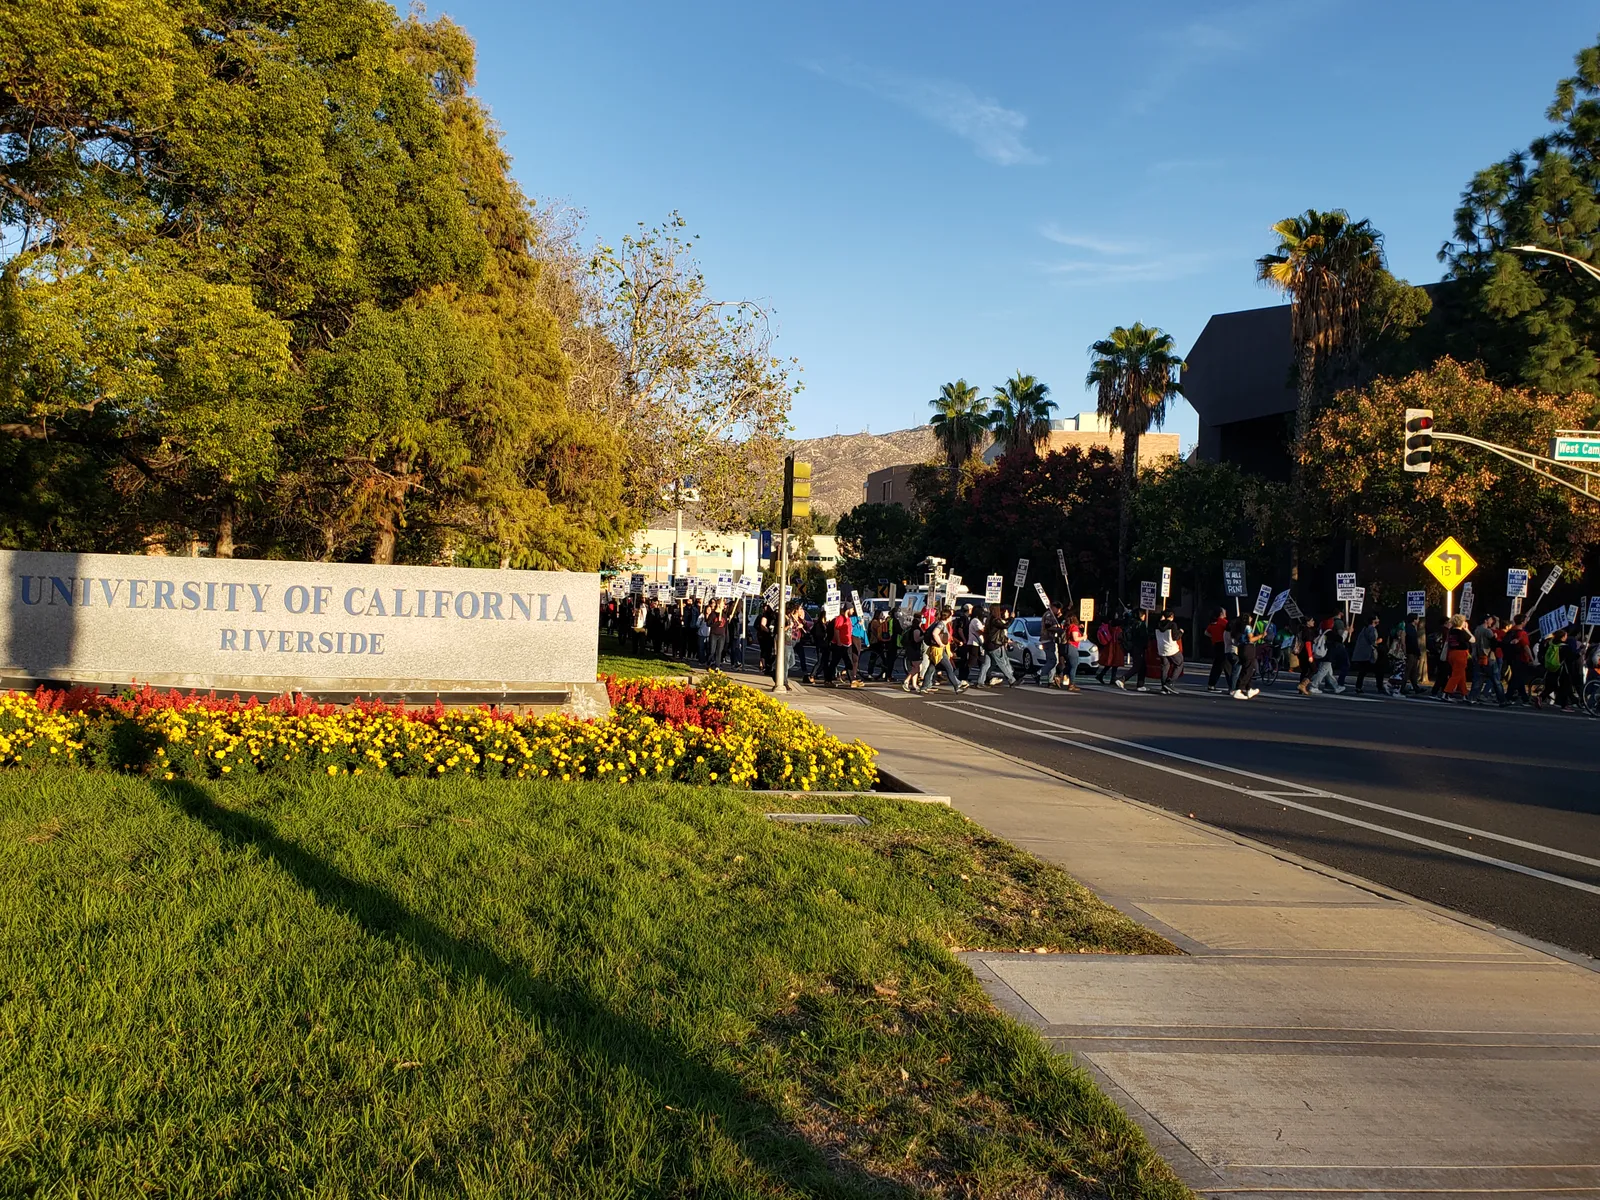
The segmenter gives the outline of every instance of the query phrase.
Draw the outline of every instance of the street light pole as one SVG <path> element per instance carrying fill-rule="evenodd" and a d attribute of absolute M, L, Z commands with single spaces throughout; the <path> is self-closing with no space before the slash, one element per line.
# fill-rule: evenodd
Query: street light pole
<path fill-rule="evenodd" d="M 1512 251 L 1520 253 L 1545 255 L 1562 259 L 1574 264 L 1596 280 L 1600 282 L 1600 270 L 1588 263 L 1569 254 L 1548 248 L 1531 245 L 1520 245 L 1507 248 Z"/>

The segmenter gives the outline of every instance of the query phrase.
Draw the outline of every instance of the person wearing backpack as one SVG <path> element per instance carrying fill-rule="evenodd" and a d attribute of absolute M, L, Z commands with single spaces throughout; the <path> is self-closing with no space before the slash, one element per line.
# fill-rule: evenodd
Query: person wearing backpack
<path fill-rule="evenodd" d="M 1339 656 L 1339 636 L 1331 622 L 1320 628 L 1311 623 L 1311 656 L 1316 665 L 1306 694 L 1330 690 L 1340 695 L 1346 688 L 1336 677 L 1341 665 L 1348 666 L 1347 660 Z"/>
<path fill-rule="evenodd" d="M 980 675 L 980 680 L 985 686 L 995 687 L 1002 680 L 1010 687 L 1016 687 L 1018 680 L 1009 660 L 1009 648 L 1011 641 L 1009 633 L 1010 611 L 1002 607 L 992 607 L 983 628 L 982 647 L 986 656 Z"/>
<path fill-rule="evenodd" d="M 1253 622 L 1242 614 L 1234 618 L 1229 631 L 1229 635 L 1238 658 L 1238 667 L 1231 696 L 1240 700 L 1253 699 L 1259 695 L 1259 689 L 1253 686 L 1256 669 L 1257 645 Z"/>
<path fill-rule="evenodd" d="M 901 639 L 905 662 L 906 676 L 901 689 L 909 693 L 920 690 L 923 669 L 925 632 L 922 622 L 914 615 L 904 628 Z"/>
<path fill-rule="evenodd" d="M 1137 678 L 1136 686 L 1132 690 L 1143 692 L 1148 690 L 1146 684 L 1148 673 L 1147 651 L 1150 641 L 1150 633 L 1144 610 L 1130 615 L 1123 625 L 1123 645 L 1130 663 L 1127 674 L 1114 680 L 1118 688 L 1125 688 L 1127 679 Z"/>
<path fill-rule="evenodd" d="M 1355 694 L 1363 694 L 1366 677 L 1371 673 L 1375 686 L 1382 692 L 1388 692 L 1380 668 L 1381 657 L 1380 648 L 1382 641 L 1378 628 L 1380 619 L 1379 614 L 1373 613 L 1357 633 L 1351 656 L 1356 675 Z"/>
<path fill-rule="evenodd" d="M 1525 627 L 1526 618 L 1520 614 L 1512 619 L 1500 637 L 1501 652 L 1509 670 L 1509 684 L 1506 697 L 1507 703 L 1520 703 L 1526 706 L 1532 703 L 1527 686 L 1534 664 L 1529 637 Z"/>
<path fill-rule="evenodd" d="M 1319 662 L 1325 642 L 1319 633 L 1314 620 L 1307 616 L 1295 637 L 1293 648 L 1299 664 L 1300 679 L 1297 689 L 1302 695 L 1311 695 L 1313 676 L 1319 676 Z"/>
<path fill-rule="evenodd" d="M 1544 670 L 1544 681 L 1541 698 L 1535 707 L 1542 707 L 1545 699 L 1565 712 L 1573 712 L 1572 696 L 1565 659 L 1568 634 L 1567 629 L 1560 629 L 1544 640 L 1541 657 L 1541 664 Z"/>
<path fill-rule="evenodd" d="M 937 669 L 942 665 L 955 692 L 960 693 L 969 689 L 970 684 L 958 675 L 954 661 L 954 654 L 960 649 L 954 642 L 952 630 L 954 615 L 948 607 L 942 607 L 928 628 L 926 642 L 927 659 L 924 671 L 922 692 L 926 695 L 937 689 Z"/>
<path fill-rule="evenodd" d="M 1118 670 L 1122 665 L 1120 614 L 1117 618 L 1107 617 L 1102 620 L 1095 634 L 1098 648 L 1098 668 L 1096 674 L 1097 681 L 1103 685 L 1107 684 L 1107 673 L 1110 672 L 1112 680 L 1116 679 Z"/>

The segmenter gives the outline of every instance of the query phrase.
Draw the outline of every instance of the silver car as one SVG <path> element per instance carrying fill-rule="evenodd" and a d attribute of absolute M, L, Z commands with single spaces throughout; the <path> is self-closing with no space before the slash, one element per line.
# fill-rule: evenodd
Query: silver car
<path fill-rule="evenodd" d="M 1041 645 L 1042 617 L 1018 617 L 1013 620 L 1009 628 L 1010 639 L 1009 656 L 1023 674 L 1031 674 L 1048 659 Z M 1094 642 L 1084 638 L 1078 645 L 1079 655 L 1078 673 L 1091 672 L 1098 668 L 1098 652 Z"/>

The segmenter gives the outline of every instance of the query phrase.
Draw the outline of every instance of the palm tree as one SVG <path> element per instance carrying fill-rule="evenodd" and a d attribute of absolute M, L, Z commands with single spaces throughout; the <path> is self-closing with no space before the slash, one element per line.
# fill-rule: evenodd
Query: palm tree
<path fill-rule="evenodd" d="M 976 452 L 987 429 L 987 407 L 979 398 L 979 389 L 961 378 L 954 382 L 942 385 L 939 397 L 929 403 L 936 410 L 930 424 L 951 471 L 953 491 L 959 482 L 961 468 Z"/>
<path fill-rule="evenodd" d="M 1131 536 L 1131 498 L 1136 475 L 1140 438 L 1163 420 L 1169 400 L 1183 394 L 1179 377 L 1185 365 L 1174 353 L 1174 339 L 1160 329 L 1136 323 L 1130 327 L 1115 327 L 1108 337 L 1091 344 L 1092 363 L 1085 385 L 1097 391 L 1097 411 L 1122 438 L 1123 484 L 1119 517 L 1118 563 L 1118 598 L 1124 597 Z"/>
<path fill-rule="evenodd" d="M 1003 455 L 1016 451 L 1032 455 L 1048 441 L 1050 414 L 1058 405 L 1047 399 L 1049 388 L 1034 377 L 1019 372 L 1004 384 L 997 387 L 987 422 Z"/>
<path fill-rule="evenodd" d="M 1291 302 L 1291 334 L 1296 353 L 1298 391 L 1292 469 L 1295 511 L 1302 509 L 1302 456 L 1304 441 L 1314 414 L 1317 386 L 1323 373 L 1330 365 L 1359 355 L 1361 336 L 1361 306 L 1385 268 L 1381 234 L 1368 220 L 1352 221 L 1345 210 L 1318 211 L 1310 208 L 1304 214 L 1283 219 L 1271 227 L 1279 242 L 1276 251 L 1257 259 L 1258 279 L 1288 294 Z M 1298 580 L 1300 550 L 1298 539 L 1292 553 L 1291 578 Z"/>

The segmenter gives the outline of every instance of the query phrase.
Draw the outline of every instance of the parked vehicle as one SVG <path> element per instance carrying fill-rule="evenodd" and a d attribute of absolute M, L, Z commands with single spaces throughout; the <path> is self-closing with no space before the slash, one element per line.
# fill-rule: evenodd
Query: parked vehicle
<path fill-rule="evenodd" d="M 1047 659 L 1040 641 L 1042 627 L 1042 617 L 1020 617 L 1013 620 L 1009 628 L 1012 643 L 1009 649 L 1009 655 L 1013 662 L 1024 674 L 1031 673 Z M 1093 642 L 1086 638 L 1079 642 L 1079 658 L 1078 673 L 1091 672 L 1098 668 L 1098 651 Z"/>

